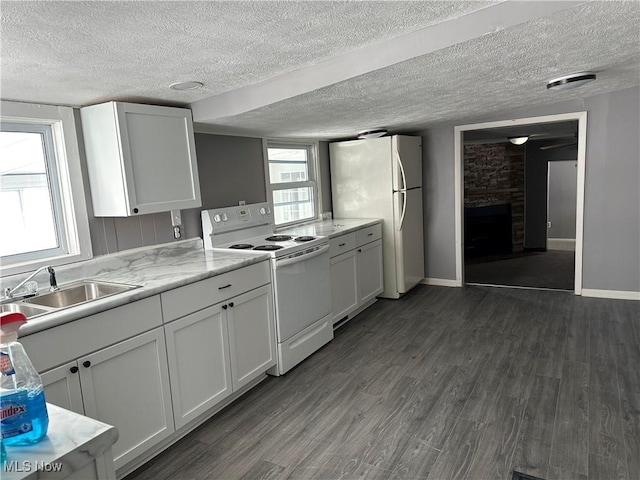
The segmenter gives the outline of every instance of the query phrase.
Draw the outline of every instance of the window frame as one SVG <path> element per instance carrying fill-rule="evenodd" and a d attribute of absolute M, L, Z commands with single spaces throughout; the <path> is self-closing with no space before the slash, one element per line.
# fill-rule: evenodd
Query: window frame
<path fill-rule="evenodd" d="M 318 142 L 309 140 L 269 139 L 263 139 L 263 152 L 266 189 L 268 201 L 273 205 L 274 203 L 274 191 L 291 190 L 298 188 L 311 188 L 313 199 L 314 216 L 290 222 L 281 223 L 275 225 L 277 229 L 284 228 L 313 221 L 320 218 L 319 207 L 321 204 L 319 182 L 318 147 Z M 306 149 L 308 158 L 307 162 L 308 180 L 304 181 L 275 183 L 271 183 L 270 178 L 269 161 L 268 148 L 299 149 Z"/>
<path fill-rule="evenodd" d="M 69 107 L 0 101 L 0 119 L 3 131 L 7 127 L 12 131 L 35 131 L 40 130 L 48 132 L 49 138 L 45 142 L 45 154 L 47 158 L 47 179 L 52 195 L 58 194 L 58 207 L 54 207 L 54 212 L 59 248 L 0 257 L 0 273 L 3 277 L 28 272 L 45 265 L 57 266 L 92 258 L 92 253 L 87 205 L 85 195 L 85 183 L 82 171 L 76 127 L 77 121 L 73 108 Z M 23 125 L 25 130 L 13 129 Z"/>

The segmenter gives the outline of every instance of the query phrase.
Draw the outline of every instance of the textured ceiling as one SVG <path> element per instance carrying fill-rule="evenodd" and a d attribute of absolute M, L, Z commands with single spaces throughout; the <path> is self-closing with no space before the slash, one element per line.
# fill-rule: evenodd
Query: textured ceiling
<path fill-rule="evenodd" d="M 470 19 L 513 2 L 412 1 L 408 2 L 333 1 L 177 2 L 56 2 L 52 1 L 18 2 L 2 1 L 0 95 L 3 99 L 80 106 L 113 99 L 165 104 L 196 104 L 238 91 L 248 98 L 262 96 L 264 83 L 274 79 L 293 79 L 305 67 L 313 77 L 314 69 L 331 60 L 377 44 L 382 47 L 417 32 L 460 19 Z M 546 104 L 640 85 L 640 1 L 624 2 L 567 2 L 566 9 L 547 14 L 550 3 L 540 2 L 541 16 L 476 36 L 415 57 L 318 87 L 301 85 L 300 94 L 270 101 L 232 116 L 207 112 L 208 130 L 223 133 L 284 137 L 343 138 L 370 127 L 384 126 L 393 131 L 409 131 L 439 123 L 472 120 L 490 114 L 524 106 Z M 582 70 L 595 70 L 599 80 L 581 88 L 564 92 L 552 92 L 545 89 L 545 81 L 556 76 Z M 172 82 L 196 79 L 206 84 L 203 90 L 178 93 L 167 88 Z M 371 58 L 352 56 L 353 62 L 367 63 Z"/>

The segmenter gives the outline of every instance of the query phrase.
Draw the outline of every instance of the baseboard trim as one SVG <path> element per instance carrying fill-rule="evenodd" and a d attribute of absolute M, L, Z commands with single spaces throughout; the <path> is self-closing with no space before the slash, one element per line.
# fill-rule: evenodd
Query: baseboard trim
<path fill-rule="evenodd" d="M 588 289 L 582 288 L 582 297 L 608 298 L 613 299 L 629 300 L 633 300 L 640 301 L 640 292 L 632 291 L 605 290 L 595 289 Z"/>
<path fill-rule="evenodd" d="M 547 250 L 575 251 L 576 245 L 576 239 L 548 238 L 547 241 Z"/>
<path fill-rule="evenodd" d="M 422 284 L 435 286 L 456 287 L 460 287 L 459 283 L 455 280 L 448 279 L 432 278 L 424 278 L 420 283 Z"/>

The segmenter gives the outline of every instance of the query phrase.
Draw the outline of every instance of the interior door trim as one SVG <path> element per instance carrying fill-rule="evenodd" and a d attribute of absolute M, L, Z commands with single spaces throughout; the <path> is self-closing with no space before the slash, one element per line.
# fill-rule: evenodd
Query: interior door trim
<path fill-rule="evenodd" d="M 576 220 L 575 270 L 574 291 L 575 295 L 582 295 L 583 271 L 584 200 L 587 118 L 587 111 L 571 113 L 532 117 L 457 126 L 454 127 L 454 157 L 455 217 L 455 230 L 456 286 L 460 287 L 464 285 L 464 225 L 463 221 L 464 195 L 463 161 L 464 157 L 463 146 L 463 135 L 465 131 L 502 127 L 576 120 L 578 124 L 578 151 L 577 160 L 578 164 L 577 179 Z"/>

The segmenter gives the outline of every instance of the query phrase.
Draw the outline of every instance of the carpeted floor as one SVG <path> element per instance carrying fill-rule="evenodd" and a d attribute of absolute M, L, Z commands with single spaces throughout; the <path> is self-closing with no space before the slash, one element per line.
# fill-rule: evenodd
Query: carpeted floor
<path fill-rule="evenodd" d="M 527 252 L 520 254 L 515 254 L 474 258 L 465 261 L 465 282 L 470 283 L 528 287 L 567 290 L 574 291 L 574 262 L 575 252 L 569 251 L 550 250 L 545 252 Z"/>

